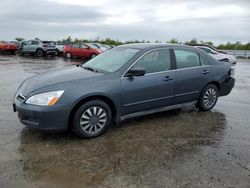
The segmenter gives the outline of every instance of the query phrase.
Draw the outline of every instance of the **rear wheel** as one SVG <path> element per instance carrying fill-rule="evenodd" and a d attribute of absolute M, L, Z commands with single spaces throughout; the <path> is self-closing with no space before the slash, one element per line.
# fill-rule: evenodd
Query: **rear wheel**
<path fill-rule="evenodd" d="M 68 59 L 72 58 L 72 54 L 69 52 L 66 53 L 66 58 Z"/>
<path fill-rule="evenodd" d="M 40 49 L 39 48 L 36 52 L 36 54 L 38 57 L 42 57 L 43 55 L 43 51 Z"/>
<path fill-rule="evenodd" d="M 219 95 L 219 94 L 218 90 L 216 86 L 212 84 L 210 84 L 206 86 L 203 90 L 198 101 L 197 106 L 200 110 L 204 111 L 208 111 L 212 109 L 215 105 L 217 102 Z"/>
<path fill-rule="evenodd" d="M 80 107 L 79 107 L 74 116 L 73 121 L 73 129 L 76 134 L 80 137 L 85 138 L 90 138 L 98 136 L 104 133 L 107 128 L 110 124 L 112 116 L 111 113 L 110 107 L 104 102 L 100 100 L 95 100 L 87 102 Z"/>

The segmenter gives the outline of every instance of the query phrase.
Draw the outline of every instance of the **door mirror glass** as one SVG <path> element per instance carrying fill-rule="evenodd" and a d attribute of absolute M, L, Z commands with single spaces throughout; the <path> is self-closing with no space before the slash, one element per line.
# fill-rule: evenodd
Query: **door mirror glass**
<path fill-rule="evenodd" d="M 139 67 L 134 67 L 132 68 L 127 72 L 125 76 L 127 77 L 140 76 L 144 76 L 146 71 L 145 72 L 145 68 Z"/>

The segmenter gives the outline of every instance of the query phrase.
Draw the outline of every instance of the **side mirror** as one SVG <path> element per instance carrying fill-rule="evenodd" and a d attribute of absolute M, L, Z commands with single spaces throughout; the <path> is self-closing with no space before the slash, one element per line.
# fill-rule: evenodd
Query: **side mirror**
<path fill-rule="evenodd" d="M 132 68 L 127 72 L 125 76 L 127 77 L 140 76 L 144 76 L 146 72 L 144 68 L 140 67 L 136 67 Z"/>

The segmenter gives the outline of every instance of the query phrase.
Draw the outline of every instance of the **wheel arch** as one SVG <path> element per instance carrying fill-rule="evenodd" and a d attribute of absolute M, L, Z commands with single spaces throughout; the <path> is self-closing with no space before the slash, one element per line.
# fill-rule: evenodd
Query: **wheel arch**
<path fill-rule="evenodd" d="M 209 82 L 206 86 L 205 84 L 204 89 L 207 85 L 212 84 L 216 86 L 219 92 L 220 92 L 220 86 L 219 82 L 215 81 L 213 81 Z"/>
<path fill-rule="evenodd" d="M 74 115 L 78 108 L 85 103 L 92 100 L 100 100 L 105 102 L 110 107 L 112 116 L 112 121 L 115 121 L 116 118 L 118 113 L 117 112 L 117 108 L 115 104 L 109 97 L 102 95 L 92 95 L 94 96 L 89 96 L 82 99 L 77 102 L 73 107 L 70 112 L 68 119 L 68 128 L 72 128 L 72 123 Z"/>
<path fill-rule="evenodd" d="M 44 50 L 40 47 L 39 46 L 36 50 L 37 53 L 38 50 L 42 50 L 44 53 Z"/>
<path fill-rule="evenodd" d="M 218 81 L 213 81 L 209 82 L 205 85 L 204 86 L 200 91 L 199 95 L 199 99 L 204 89 L 205 88 L 210 84 L 212 84 L 216 86 L 218 90 L 220 96 L 220 85 Z"/>

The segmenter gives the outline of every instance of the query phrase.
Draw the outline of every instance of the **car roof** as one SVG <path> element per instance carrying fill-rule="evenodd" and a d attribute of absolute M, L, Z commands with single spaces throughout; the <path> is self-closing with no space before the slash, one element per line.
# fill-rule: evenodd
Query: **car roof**
<path fill-rule="evenodd" d="M 133 48 L 141 50 L 149 48 L 153 48 L 166 47 L 191 47 L 189 46 L 180 44 L 176 44 L 160 43 L 135 43 L 131 44 L 128 44 L 117 46 L 120 47 Z"/>
<path fill-rule="evenodd" d="M 205 47 L 210 48 L 214 50 L 216 50 L 216 48 L 210 45 L 206 44 L 194 44 L 189 46 L 200 47 Z"/>

